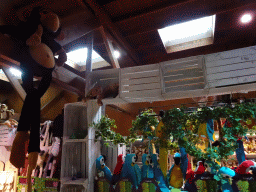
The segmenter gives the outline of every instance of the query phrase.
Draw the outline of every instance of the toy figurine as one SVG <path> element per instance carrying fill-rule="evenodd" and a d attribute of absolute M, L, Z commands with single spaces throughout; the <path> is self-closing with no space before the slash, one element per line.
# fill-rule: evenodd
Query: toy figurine
<path fill-rule="evenodd" d="M 169 189 L 166 184 L 165 179 L 159 164 L 158 161 L 158 156 L 157 154 L 153 154 L 152 156 L 153 168 L 154 173 L 154 177 L 157 182 L 159 187 L 162 192 L 169 192 Z"/>
<path fill-rule="evenodd" d="M 136 164 L 135 163 L 137 160 L 137 156 L 134 154 L 127 154 L 125 159 L 125 163 L 124 163 L 121 176 L 123 177 L 121 178 L 127 178 L 131 180 L 132 181 L 132 185 L 137 189 L 140 184 L 141 180 L 141 174 L 139 166 Z"/>
<path fill-rule="evenodd" d="M 219 171 L 219 175 L 220 173 L 224 179 L 224 181 L 222 181 L 222 183 L 221 187 L 223 192 L 233 192 L 233 190 L 230 184 L 229 180 L 233 177 L 235 176 L 235 171 L 229 168 L 225 167 L 221 167 Z"/>
<path fill-rule="evenodd" d="M 121 155 L 118 155 L 117 159 L 117 163 L 115 169 L 114 168 L 114 173 L 112 179 L 112 185 L 114 185 L 120 180 L 121 176 L 122 169 L 125 161 L 125 156 L 123 154 L 119 154 Z"/>
<path fill-rule="evenodd" d="M 101 176 L 106 177 L 109 182 L 111 183 L 112 179 L 112 174 L 110 170 L 105 164 L 105 159 L 102 155 L 96 159 L 96 164 L 97 172 L 103 175 L 101 175 Z M 103 172 L 103 174 L 101 173 Z"/>
<path fill-rule="evenodd" d="M 143 154 L 142 158 L 142 162 L 143 164 L 141 168 L 141 170 L 142 180 L 146 178 L 154 178 L 153 168 L 152 166 L 152 162 L 151 155 L 149 154 Z"/>

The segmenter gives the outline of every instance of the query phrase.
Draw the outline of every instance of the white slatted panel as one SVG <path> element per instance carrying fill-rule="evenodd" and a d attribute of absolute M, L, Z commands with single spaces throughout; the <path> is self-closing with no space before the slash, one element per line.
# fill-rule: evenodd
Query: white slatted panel
<path fill-rule="evenodd" d="M 7 146 L 8 138 L 9 130 L 8 126 L 4 125 L 0 125 L 0 146 Z"/>
<path fill-rule="evenodd" d="M 205 56 L 205 60 L 206 70 L 208 85 L 211 88 L 216 87 L 220 87 L 255 82 L 256 80 L 256 46 L 252 46 L 254 47 L 249 47 L 245 48 L 222 52 L 208 55 Z"/>
<path fill-rule="evenodd" d="M 163 81 L 164 91 L 166 94 L 175 92 L 186 91 L 191 90 L 204 89 L 205 85 L 205 80 L 203 68 L 203 57 L 199 56 L 195 56 L 197 57 L 191 57 L 183 59 L 174 60 L 161 63 L 160 63 L 162 71 L 163 77 Z"/>
<path fill-rule="evenodd" d="M 153 65 L 149 65 L 134 67 L 127 68 L 121 69 L 121 85 L 120 90 L 121 92 L 120 97 L 124 100 L 128 102 L 141 102 L 154 101 L 161 100 L 163 99 L 161 95 L 162 94 L 161 81 L 161 76 L 160 71 L 159 64 L 155 64 Z"/>

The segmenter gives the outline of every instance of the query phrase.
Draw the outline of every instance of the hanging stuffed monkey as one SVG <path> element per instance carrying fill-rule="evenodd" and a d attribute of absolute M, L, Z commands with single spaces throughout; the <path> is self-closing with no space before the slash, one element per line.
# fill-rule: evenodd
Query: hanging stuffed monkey
<path fill-rule="evenodd" d="M 13 50 L 14 59 L 20 62 L 20 67 L 22 71 L 22 75 L 23 87 L 27 94 L 22 109 L 16 136 L 13 143 L 10 159 L 11 163 L 17 168 L 24 167 L 25 159 L 25 142 L 29 140 L 28 156 L 29 164 L 28 176 L 31 176 L 32 171 L 35 167 L 40 149 L 40 98 L 42 97 L 49 87 L 52 79 L 52 72 L 55 66 L 54 54 L 60 55 L 55 63 L 59 66 L 63 65 L 67 58 L 64 49 L 54 40 L 60 33 L 60 24 L 58 16 L 52 12 L 41 7 L 36 7 L 31 11 L 30 15 L 25 22 L 20 22 L 18 26 L 6 25 L 0 26 L 0 33 L 10 35 L 15 43 Z M 38 87 L 36 89 L 33 85 L 33 76 L 42 77 Z M 32 185 L 29 182 L 28 185 Z"/>

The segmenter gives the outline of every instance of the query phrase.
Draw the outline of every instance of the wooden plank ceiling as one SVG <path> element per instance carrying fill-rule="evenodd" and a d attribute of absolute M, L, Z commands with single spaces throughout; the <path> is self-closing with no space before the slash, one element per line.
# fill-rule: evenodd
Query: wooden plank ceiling
<path fill-rule="evenodd" d="M 110 47 L 121 52 L 121 56 L 118 60 L 118 63 L 121 68 L 133 66 L 151 64 L 169 60 L 192 56 L 212 53 L 256 45 L 256 0 L 209 0 L 205 1 L 199 0 L 148 0 L 144 1 L 132 0 L 43 0 L 39 1 L 29 0 L 1 0 L 0 11 L 1 23 L 12 24 L 16 24 L 22 19 L 27 10 L 34 6 L 41 5 L 54 11 L 60 16 L 64 37 L 64 39 L 58 41 L 64 48 L 68 52 L 80 47 L 87 47 L 87 36 L 90 32 L 94 31 L 94 40 L 93 49 L 105 59 L 109 63 L 114 62 L 113 56 L 109 55 L 112 51 L 109 50 Z M 196 19 L 205 16 L 213 15 L 216 14 L 216 19 L 214 41 L 212 45 L 205 46 L 167 54 L 157 30 L 166 26 Z M 65 80 L 66 73 L 63 72 L 63 77 L 58 79 L 70 86 L 70 81 L 74 82 L 74 78 L 79 78 L 82 82 L 84 78 L 84 71 L 79 71 L 65 65 L 65 70 L 72 73 L 72 79 Z M 240 16 L 246 12 L 253 13 L 253 17 L 252 22 L 246 25 L 241 25 L 239 22 Z M 107 34 L 102 37 L 102 27 Z M 113 44 L 106 46 L 105 42 L 110 42 Z M 73 82 L 72 87 L 79 89 Z M 58 84 L 64 86 L 58 80 Z M 82 92 L 76 91 L 79 95 Z"/>

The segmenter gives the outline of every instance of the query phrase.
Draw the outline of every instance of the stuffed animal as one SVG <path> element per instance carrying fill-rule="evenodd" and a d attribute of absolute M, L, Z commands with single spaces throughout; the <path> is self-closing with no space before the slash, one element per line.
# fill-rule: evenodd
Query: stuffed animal
<path fill-rule="evenodd" d="M 152 164 L 152 159 L 150 154 L 143 154 L 142 158 L 142 162 L 143 164 L 141 168 L 141 170 L 142 180 L 146 178 L 154 178 L 154 176 Z"/>
<path fill-rule="evenodd" d="M 229 168 L 225 167 L 221 167 L 219 171 L 219 175 L 220 173 L 224 179 L 224 181 L 222 183 L 221 187 L 223 192 L 233 192 L 233 190 L 230 184 L 229 180 L 233 177 L 235 176 L 235 171 Z"/>
<path fill-rule="evenodd" d="M 126 157 L 122 154 L 118 155 L 117 159 L 117 163 L 115 169 L 114 168 L 114 173 L 112 179 L 112 185 L 114 185 L 120 180 L 121 176 L 121 174 L 125 158 Z"/>
<path fill-rule="evenodd" d="M 159 164 L 158 161 L 158 155 L 156 154 L 152 154 L 153 169 L 154 177 L 157 182 L 159 187 L 162 192 L 169 192 L 169 188 L 167 187 L 165 179 Z"/>
<path fill-rule="evenodd" d="M 106 177 L 109 182 L 113 181 L 112 180 L 112 174 L 110 170 L 105 164 L 105 159 L 102 155 L 96 159 L 96 164 L 97 172 L 101 174 L 101 176 Z M 102 171 L 103 173 L 103 174 L 101 173 Z"/>
<path fill-rule="evenodd" d="M 182 171 L 180 166 L 181 162 L 181 157 L 180 153 L 175 153 L 174 157 L 174 161 L 175 163 L 171 168 L 169 171 L 167 178 L 168 178 L 169 185 L 174 188 L 180 189 L 183 185 L 183 176 Z"/>
<path fill-rule="evenodd" d="M 84 102 L 91 99 L 97 99 L 97 102 L 99 106 L 102 106 L 103 104 L 102 99 L 111 97 L 115 98 L 119 93 L 119 83 L 115 83 L 110 85 L 109 85 L 104 88 L 104 89 L 100 86 L 98 85 L 92 88 L 88 93 L 84 100 Z"/>
<path fill-rule="evenodd" d="M 10 35 L 15 41 L 14 54 L 14 59 L 20 62 L 20 67 L 22 71 L 22 75 L 23 87 L 27 94 L 23 105 L 16 136 L 13 143 L 10 159 L 11 163 L 17 168 L 24 167 L 25 157 L 25 142 L 29 139 L 29 147 L 28 149 L 29 155 L 28 159 L 30 164 L 28 172 L 28 176 L 36 166 L 37 158 L 40 151 L 40 98 L 42 97 L 49 87 L 52 79 L 52 72 L 55 66 L 54 54 L 59 54 L 58 60 L 55 62 L 59 66 L 63 65 L 67 58 L 64 49 L 54 40 L 60 33 L 60 24 L 58 16 L 52 12 L 41 7 L 35 7 L 25 22 L 21 22 L 16 26 L 5 25 L 0 27 L 0 31 L 1 33 Z M 33 77 L 35 76 L 42 77 L 38 87 L 34 89 L 33 82 Z M 29 192 L 32 189 L 28 189 Z"/>
<path fill-rule="evenodd" d="M 123 177 L 121 178 L 127 178 L 131 180 L 132 181 L 132 185 L 137 189 L 140 184 L 141 180 L 141 174 L 139 166 L 136 164 L 137 158 L 138 157 L 134 154 L 127 154 L 125 159 L 125 163 L 124 163 L 121 176 Z"/>

